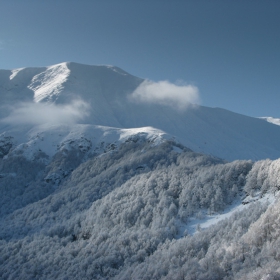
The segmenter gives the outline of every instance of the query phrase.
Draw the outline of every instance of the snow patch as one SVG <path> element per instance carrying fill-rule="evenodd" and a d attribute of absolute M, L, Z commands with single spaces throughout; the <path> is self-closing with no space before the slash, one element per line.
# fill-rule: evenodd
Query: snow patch
<path fill-rule="evenodd" d="M 260 119 L 263 119 L 270 123 L 277 125 L 280 125 L 280 119 L 279 118 L 267 117 L 260 117 Z"/>
<path fill-rule="evenodd" d="M 70 73 L 70 71 L 67 66 L 67 63 L 63 63 L 48 67 L 45 71 L 40 73 L 33 77 L 32 81 L 28 88 L 34 91 L 34 102 L 47 101 L 51 102 L 55 101 L 58 95 L 63 89 L 63 83 L 65 83 Z"/>
<path fill-rule="evenodd" d="M 217 213 L 210 215 L 207 214 L 207 211 L 200 211 L 196 216 L 189 219 L 188 223 L 184 224 L 180 224 L 178 233 L 177 238 L 181 238 L 188 234 L 193 235 L 199 231 L 204 230 L 231 216 L 236 212 L 245 210 L 251 203 L 258 201 L 262 203 L 269 203 L 270 205 L 274 203 L 277 195 L 270 193 L 265 194 L 264 196 L 260 196 L 260 193 L 256 193 L 253 197 L 249 196 L 242 200 L 241 199 L 237 200 L 224 210 L 222 214 Z"/>
<path fill-rule="evenodd" d="M 12 70 L 12 73 L 9 78 L 11 80 L 15 78 L 20 71 L 24 69 L 25 68 L 20 68 Z"/>

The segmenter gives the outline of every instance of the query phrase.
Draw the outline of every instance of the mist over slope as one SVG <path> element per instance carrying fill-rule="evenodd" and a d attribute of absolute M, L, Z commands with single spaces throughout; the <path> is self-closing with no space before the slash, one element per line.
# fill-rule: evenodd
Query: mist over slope
<path fill-rule="evenodd" d="M 110 66 L 91 66 L 74 63 L 63 63 L 43 68 L 27 68 L 10 71 L 2 70 L 0 74 L 1 88 L 0 101 L 2 118 L 9 116 L 8 120 L 23 120 L 30 109 L 30 104 L 50 104 L 59 111 L 69 111 L 75 115 L 74 119 L 80 123 L 122 128 L 131 128 L 151 126 L 174 136 L 184 145 L 196 151 L 214 155 L 228 160 L 241 159 L 251 159 L 255 160 L 268 158 L 275 159 L 280 156 L 279 142 L 280 138 L 280 128 L 256 118 L 249 117 L 218 108 L 211 108 L 195 105 L 190 105 L 180 109 L 177 104 L 181 104 L 179 98 L 175 104 L 168 100 L 152 99 L 152 101 L 145 96 L 145 101 L 135 98 L 131 98 L 133 93 L 145 80 L 133 76 L 116 67 Z M 21 110 L 12 110 L 20 102 L 30 102 L 19 105 Z M 38 111 L 43 113 L 43 107 L 39 107 Z M 67 114 L 65 119 L 72 119 Z M 62 118 L 58 115 L 58 123 Z M 46 114 L 51 117 L 51 111 Z M 167 89 L 172 91 L 172 86 Z M 18 113 L 23 111 L 22 116 Z M 26 104 L 27 109 L 23 110 Z M 65 106 L 69 107 L 65 110 Z"/>

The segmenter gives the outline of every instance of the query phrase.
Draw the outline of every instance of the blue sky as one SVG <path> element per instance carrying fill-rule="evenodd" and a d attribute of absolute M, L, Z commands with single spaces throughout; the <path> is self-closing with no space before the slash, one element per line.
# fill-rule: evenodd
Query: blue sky
<path fill-rule="evenodd" d="M 200 92 L 201 106 L 220 107 L 251 116 L 271 116 L 280 118 L 280 78 L 280 1 L 276 0 L 192 0 L 141 0 L 47 0 L 0 0 L 0 69 L 9 69 L 33 66 L 46 66 L 66 61 L 71 61 L 88 64 L 108 64 L 117 66 L 136 76 L 156 81 L 167 80 L 172 82 L 183 81 L 197 86 Z"/>

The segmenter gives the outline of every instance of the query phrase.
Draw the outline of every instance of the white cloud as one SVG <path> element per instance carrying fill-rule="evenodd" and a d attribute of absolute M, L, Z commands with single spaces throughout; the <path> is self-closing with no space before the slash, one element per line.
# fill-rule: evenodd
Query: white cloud
<path fill-rule="evenodd" d="M 129 97 L 129 99 L 135 102 L 144 103 L 153 103 L 165 105 L 170 106 L 176 109 L 181 110 L 185 110 L 189 106 L 193 104 L 197 104 L 199 101 L 199 93 L 198 88 L 192 85 L 183 85 L 185 84 L 179 85 L 173 84 L 167 81 L 152 82 L 152 81 L 147 80 L 142 83 L 139 86 Z"/>
<path fill-rule="evenodd" d="M 66 105 L 60 105 L 41 103 L 20 103 L 16 105 L 10 110 L 10 114 L 6 117 L 1 120 L 1 122 L 13 124 L 28 124 L 61 123 L 76 123 L 81 120 L 88 116 L 89 112 L 90 106 L 81 100 L 75 100 L 71 103 Z"/>

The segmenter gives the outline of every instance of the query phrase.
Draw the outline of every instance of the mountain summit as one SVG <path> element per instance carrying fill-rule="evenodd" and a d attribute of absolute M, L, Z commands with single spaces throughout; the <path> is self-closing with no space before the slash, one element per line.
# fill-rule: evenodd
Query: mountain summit
<path fill-rule="evenodd" d="M 131 98 L 132 93 L 145 81 L 132 75 L 117 67 L 111 66 L 91 66 L 70 62 L 72 63 L 62 63 L 48 67 L 15 69 L 11 71 L 5 70 L 0 70 L 0 104 L 2 104 L 0 116 L 8 121 L 23 110 L 22 102 L 30 104 L 47 104 L 56 108 L 60 111 L 72 109 L 73 102 L 82 102 L 77 105 L 74 110 L 80 124 L 86 124 L 128 129 L 151 126 L 174 136 L 180 142 L 195 151 L 210 154 L 227 160 L 242 159 L 251 159 L 255 160 L 267 158 L 274 159 L 280 157 L 280 128 L 263 120 L 234 113 L 223 109 L 200 106 L 189 106 L 184 110 L 180 110 L 162 103 L 143 103 Z M 0 127 L 0 133 L 3 132 L 3 124 L 6 130 L 7 123 L 2 121 Z M 37 116 L 43 114 L 42 106 Z M 82 109 L 83 117 L 79 118 L 79 114 Z M 63 119 L 57 119 L 57 124 Z M 79 104 L 86 104 L 86 108 Z M 17 104 L 21 104 L 18 109 Z"/>

